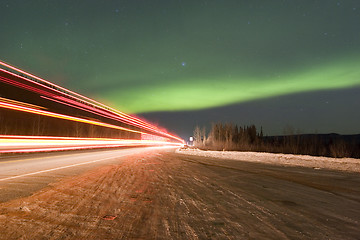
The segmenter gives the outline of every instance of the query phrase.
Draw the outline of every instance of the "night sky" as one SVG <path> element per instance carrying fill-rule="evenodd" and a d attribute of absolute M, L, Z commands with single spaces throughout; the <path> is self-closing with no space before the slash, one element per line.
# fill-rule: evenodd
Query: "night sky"
<path fill-rule="evenodd" d="M 120 110 L 142 116 L 185 138 L 189 136 L 196 124 L 210 126 L 210 122 L 220 121 L 263 126 L 265 134 L 278 135 L 290 128 L 302 133 L 331 133 L 354 134 L 360 132 L 360 0 L 288 0 L 250 0 L 165 0 L 161 1 L 135 0 L 120 1 L 62 0 L 56 1 L 0 0 L 0 59 L 48 80 L 101 101 Z"/>

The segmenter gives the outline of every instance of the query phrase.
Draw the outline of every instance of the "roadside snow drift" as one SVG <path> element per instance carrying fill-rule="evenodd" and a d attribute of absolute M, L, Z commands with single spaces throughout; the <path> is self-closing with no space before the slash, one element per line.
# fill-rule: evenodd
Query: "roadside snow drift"
<path fill-rule="evenodd" d="M 176 152 L 180 154 L 184 154 L 191 155 L 213 158 L 218 158 L 230 160 L 253 162 L 257 162 L 261 163 L 288 166 L 295 166 L 308 167 L 316 169 L 321 169 L 321 168 L 337 170 L 353 172 L 360 172 L 360 159 L 348 158 L 338 158 L 320 157 L 305 155 L 280 154 L 276 153 L 252 152 L 219 151 L 204 151 L 197 149 L 178 149 Z"/>

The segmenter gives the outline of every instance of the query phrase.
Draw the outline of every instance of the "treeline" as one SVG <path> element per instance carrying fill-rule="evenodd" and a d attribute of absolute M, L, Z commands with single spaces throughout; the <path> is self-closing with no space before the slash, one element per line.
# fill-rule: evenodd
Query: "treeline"
<path fill-rule="evenodd" d="M 238 126 L 231 123 L 213 123 L 209 132 L 207 133 L 205 128 L 195 127 L 194 132 L 194 146 L 202 149 L 213 150 L 240 151 L 248 151 L 267 152 L 280 153 L 297 154 L 318 156 L 339 157 L 345 157 L 360 158 L 360 135 L 352 135 L 344 136 L 336 134 L 295 134 L 290 132 L 284 136 L 264 136 L 262 127 L 258 130 L 255 125 L 245 126 Z"/>

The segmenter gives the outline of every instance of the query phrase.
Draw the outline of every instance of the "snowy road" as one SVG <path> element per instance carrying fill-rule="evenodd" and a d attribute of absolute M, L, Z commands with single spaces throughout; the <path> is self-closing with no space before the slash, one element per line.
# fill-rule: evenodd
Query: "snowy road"
<path fill-rule="evenodd" d="M 298 167 L 280 166 L 266 164 L 183 155 L 167 150 L 155 150 L 150 153 L 141 153 L 120 158 L 121 160 L 97 166 L 76 176 L 69 176 L 31 196 L 2 203 L 0 207 L 0 239 L 15 239 L 22 238 L 35 239 L 43 237 L 57 239 L 219 239 L 360 239 L 360 177 L 358 173 Z"/>

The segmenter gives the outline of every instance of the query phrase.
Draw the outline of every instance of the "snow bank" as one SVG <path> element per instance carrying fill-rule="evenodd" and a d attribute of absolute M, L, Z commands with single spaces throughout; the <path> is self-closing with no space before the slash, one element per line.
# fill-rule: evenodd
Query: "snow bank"
<path fill-rule="evenodd" d="M 324 168 L 329 169 L 346 171 L 355 172 L 360 172 L 360 159 L 346 158 L 340 158 L 318 157 L 306 155 L 281 154 L 258 152 L 246 152 L 224 151 L 204 151 L 197 149 L 178 149 L 176 152 L 180 154 L 208 157 L 213 158 L 217 158 L 240 161 L 255 162 L 278 165 L 289 166 L 295 166 L 310 167 L 316 169 Z"/>

